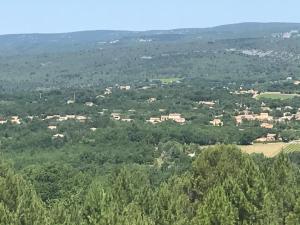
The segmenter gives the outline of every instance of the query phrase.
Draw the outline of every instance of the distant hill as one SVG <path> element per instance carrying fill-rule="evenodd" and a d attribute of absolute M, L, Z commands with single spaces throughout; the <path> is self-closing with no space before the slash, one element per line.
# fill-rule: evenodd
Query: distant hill
<path fill-rule="evenodd" d="M 147 79 L 167 78 L 171 77 L 204 79 L 218 82 L 222 81 L 245 82 L 251 83 L 256 82 L 274 81 L 291 76 L 300 78 L 300 69 L 299 65 L 300 53 L 300 24 L 292 23 L 242 23 L 208 28 L 198 28 L 144 31 L 139 32 L 133 31 L 86 31 L 56 34 L 27 34 L 5 35 L 0 36 L 0 90 L 10 91 L 23 90 L 52 89 L 66 87 L 83 87 L 103 84 L 108 81 L 109 84 L 137 82 Z"/>
<path fill-rule="evenodd" d="M 42 51 L 62 51 L 84 49 L 92 45 L 104 43 L 105 42 L 110 43 L 127 42 L 135 40 L 139 40 L 168 41 L 183 41 L 197 39 L 211 40 L 245 38 L 256 38 L 269 37 L 275 33 L 288 32 L 292 30 L 300 30 L 300 23 L 240 23 L 207 28 L 194 28 L 167 30 L 163 30 L 143 31 L 139 32 L 135 31 L 112 31 L 108 30 L 94 31 L 84 31 L 68 33 L 48 34 L 22 34 L 0 35 L 0 51 L 8 54 L 31 53 L 39 53 Z"/>

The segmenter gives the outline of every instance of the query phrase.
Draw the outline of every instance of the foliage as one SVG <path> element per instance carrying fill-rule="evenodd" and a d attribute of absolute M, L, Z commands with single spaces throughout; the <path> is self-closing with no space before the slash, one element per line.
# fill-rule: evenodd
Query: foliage
<path fill-rule="evenodd" d="M 93 224 L 135 224 L 164 225 L 175 224 L 179 225 L 194 224 L 298 224 L 299 218 L 299 172 L 283 153 L 274 159 L 269 159 L 254 157 L 241 153 L 239 149 L 233 146 L 222 146 L 205 149 L 193 162 L 193 169 L 183 174 L 176 174 L 158 185 L 153 183 L 151 172 L 146 166 L 128 166 L 120 168 L 107 177 L 99 177 L 94 180 L 85 191 L 83 195 L 70 195 L 64 192 L 55 201 L 44 203 L 29 184 L 20 176 L 15 174 L 5 163 L 1 163 L 0 201 L 0 219 L 2 224 L 72 224 L 84 225 Z M 62 187 L 66 191 L 70 187 L 64 183 Z M 79 184 L 76 188 L 85 187 L 85 184 Z"/>

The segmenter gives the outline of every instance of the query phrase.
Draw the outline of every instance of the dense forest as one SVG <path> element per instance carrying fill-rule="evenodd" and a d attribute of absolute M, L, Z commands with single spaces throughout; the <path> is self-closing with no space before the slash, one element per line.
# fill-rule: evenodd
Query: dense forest
<path fill-rule="evenodd" d="M 300 225 L 300 149 L 300 24 L 265 24 L 247 23 L 204 29 L 184 29 L 165 31 L 132 32 L 126 31 L 95 31 L 60 34 L 4 35 L 0 39 L 0 225 L 74 225 L 203 225 Z"/>
<path fill-rule="evenodd" d="M 134 164 L 112 171 L 110 175 L 94 179 L 91 185 L 86 187 L 86 177 L 79 174 L 70 179 L 67 168 L 63 166 L 48 168 L 36 178 L 40 183 L 36 190 L 18 174 L 14 172 L 7 164 L 1 163 L 1 224 L 160 224 L 164 225 L 171 224 L 280 224 L 296 225 L 300 223 L 299 169 L 292 164 L 286 156 L 282 154 L 274 159 L 268 159 L 258 155 L 252 157 L 242 153 L 236 147 L 222 145 L 202 151 L 187 169 L 180 174 L 174 175 L 160 182 L 156 182 L 161 175 L 153 168 Z M 41 195 L 54 200 L 45 202 L 41 200 Z M 53 187 L 54 184 L 60 187 L 60 192 Z M 32 176 L 35 171 L 31 171 Z"/>

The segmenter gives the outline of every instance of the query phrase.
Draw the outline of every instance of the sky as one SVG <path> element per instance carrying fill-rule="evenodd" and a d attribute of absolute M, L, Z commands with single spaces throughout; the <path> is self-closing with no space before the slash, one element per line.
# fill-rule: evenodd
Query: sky
<path fill-rule="evenodd" d="M 300 22 L 300 0 L 4 0 L 0 2 L 0 34 L 39 33 L 55 33 L 88 30 L 148 30 L 182 28 L 195 28 L 210 27 L 219 25 L 246 22 Z"/>

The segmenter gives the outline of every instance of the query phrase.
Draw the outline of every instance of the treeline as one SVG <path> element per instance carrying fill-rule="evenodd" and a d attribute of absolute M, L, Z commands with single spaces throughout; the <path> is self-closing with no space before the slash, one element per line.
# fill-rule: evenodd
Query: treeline
<path fill-rule="evenodd" d="M 68 198 L 58 198 L 50 203 L 43 202 L 32 186 L 19 175 L 13 172 L 5 163 L 1 162 L 0 173 L 0 224 L 11 225 L 69 224 L 88 225 L 145 225 L 149 224 L 166 225 L 187 225 L 246 224 L 295 225 L 300 223 L 300 199 L 299 195 L 300 189 L 299 168 L 294 166 L 285 155 L 281 154 L 274 159 L 267 159 L 260 155 L 250 156 L 242 153 L 235 146 L 218 146 L 202 151 L 192 163 L 192 167 L 183 174 L 174 175 L 162 183 L 157 184 L 150 167 L 136 165 L 126 166 L 113 171 L 109 177 L 94 178 L 92 184 L 87 188 L 80 188 Z"/>

